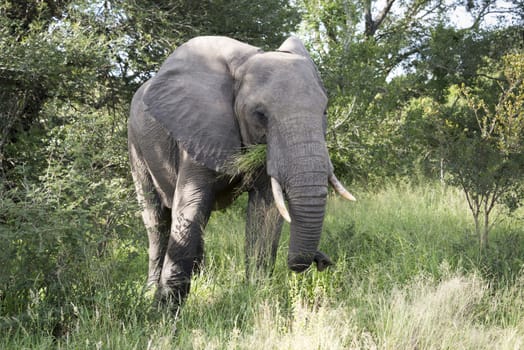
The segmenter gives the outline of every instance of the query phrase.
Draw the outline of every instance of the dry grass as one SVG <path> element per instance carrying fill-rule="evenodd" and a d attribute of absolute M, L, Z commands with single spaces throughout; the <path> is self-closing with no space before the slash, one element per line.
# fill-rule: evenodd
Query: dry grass
<path fill-rule="evenodd" d="M 242 334 L 241 329 L 235 328 L 227 335 L 225 340 L 214 337 L 207 337 L 204 330 L 193 330 L 192 349 L 248 349 L 252 350 L 283 349 L 299 349 L 303 350 L 324 349 L 348 349 L 348 344 L 362 339 L 357 339 L 358 329 L 347 311 L 344 307 L 330 307 L 326 306 L 311 308 L 302 303 L 295 305 L 291 315 L 287 315 L 270 301 L 266 301 L 257 307 L 253 330 Z"/>
<path fill-rule="evenodd" d="M 518 349 L 524 345 L 523 322 L 517 327 L 502 327 L 480 323 L 479 315 L 487 300 L 495 301 L 498 295 L 489 296 L 490 290 L 487 284 L 476 275 L 464 276 L 457 275 L 451 276 L 436 285 L 425 278 L 420 278 L 405 288 L 393 291 L 389 299 L 384 301 L 383 307 L 377 319 L 377 330 L 378 348 L 383 349 Z"/>
<path fill-rule="evenodd" d="M 490 295 L 491 291 L 486 282 L 476 275 L 451 274 L 438 283 L 430 278 L 420 277 L 408 285 L 378 297 L 370 303 L 370 307 L 380 305 L 373 312 L 373 329 L 364 329 L 357 319 L 356 312 L 342 304 L 332 305 L 326 300 L 315 306 L 308 305 L 299 299 L 294 304 L 291 311 L 286 313 L 270 300 L 266 300 L 256 306 L 254 325 L 251 331 L 245 333 L 236 327 L 229 334 L 211 335 L 203 329 L 193 330 L 191 345 L 192 349 L 247 349 L 251 350 L 282 349 L 312 350 L 323 349 L 519 349 L 524 346 L 524 320 L 517 325 L 504 327 L 485 324 L 479 320 L 479 313 L 486 304 L 486 300 L 496 304 L 500 295 Z"/>

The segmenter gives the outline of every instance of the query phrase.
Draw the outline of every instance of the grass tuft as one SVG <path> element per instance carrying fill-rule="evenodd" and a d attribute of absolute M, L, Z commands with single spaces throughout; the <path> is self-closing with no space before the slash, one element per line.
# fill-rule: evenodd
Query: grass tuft
<path fill-rule="evenodd" d="M 252 145 L 245 148 L 240 152 L 232 157 L 226 165 L 226 173 L 233 175 L 242 175 L 244 185 L 250 184 L 259 174 L 261 170 L 265 166 L 266 162 L 267 145 L 263 144 L 258 144 L 256 145 Z"/>

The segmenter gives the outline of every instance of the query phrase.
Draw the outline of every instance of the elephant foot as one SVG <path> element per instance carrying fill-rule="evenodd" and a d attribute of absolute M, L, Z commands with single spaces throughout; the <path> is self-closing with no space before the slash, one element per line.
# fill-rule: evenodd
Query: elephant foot
<path fill-rule="evenodd" d="M 177 316 L 185 298 L 180 292 L 175 292 L 171 290 L 166 290 L 166 288 L 162 288 L 158 287 L 156 291 L 154 297 L 153 308 L 160 311 L 162 310 L 169 311 L 173 316 Z"/>
<path fill-rule="evenodd" d="M 154 305 L 159 309 L 167 310 L 171 312 L 175 317 L 178 316 L 179 311 L 181 307 L 186 299 L 190 289 L 190 281 L 185 282 L 169 286 L 170 285 L 161 284 L 156 290 L 154 299 L 155 299 Z"/>
<path fill-rule="evenodd" d="M 159 278 L 157 277 L 149 277 L 145 285 L 142 290 L 142 296 L 148 300 L 154 301 L 156 297 L 157 291 L 159 287 Z"/>

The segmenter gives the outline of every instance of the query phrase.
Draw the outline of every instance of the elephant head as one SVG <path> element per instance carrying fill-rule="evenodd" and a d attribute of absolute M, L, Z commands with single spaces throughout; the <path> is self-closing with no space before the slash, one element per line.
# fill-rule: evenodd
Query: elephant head
<path fill-rule="evenodd" d="M 291 222 L 291 233 L 288 260 L 288 266 L 295 271 L 303 271 L 315 260 L 319 270 L 329 264 L 329 259 L 317 250 L 323 223 L 329 179 L 343 189 L 334 176 L 325 141 L 327 96 L 315 67 L 304 46 L 297 38 L 291 37 L 275 52 L 264 52 L 257 48 L 225 37 L 200 37 L 191 40 L 177 49 L 166 61 L 144 91 L 145 111 L 157 120 L 195 161 L 218 172 L 227 172 L 226 166 L 231 157 L 248 145 L 267 143 L 267 174 L 271 177 L 276 201 L 284 216 L 288 215 Z M 283 202 L 284 195 L 287 199 L 289 211 L 287 215 Z"/>

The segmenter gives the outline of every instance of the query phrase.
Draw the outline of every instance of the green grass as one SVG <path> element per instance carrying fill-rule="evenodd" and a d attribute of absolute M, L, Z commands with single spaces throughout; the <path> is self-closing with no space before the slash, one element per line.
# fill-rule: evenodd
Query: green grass
<path fill-rule="evenodd" d="M 244 151 L 233 156 L 225 166 L 227 173 L 231 175 L 238 175 L 242 174 L 242 187 L 249 187 L 264 168 L 266 161 L 267 146 L 264 144 L 250 145 L 242 150 Z"/>
<path fill-rule="evenodd" d="M 266 161 L 266 157 L 267 147 L 265 144 L 257 144 L 245 148 L 243 152 L 238 154 L 232 158 L 228 165 L 228 172 L 234 174 L 239 174 L 252 173 L 258 170 L 265 165 Z"/>
<path fill-rule="evenodd" d="M 490 252 L 479 252 L 470 215 L 461 193 L 453 189 L 443 189 L 438 185 L 412 186 L 408 184 L 392 184 L 374 193 L 354 191 L 358 199 L 355 204 L 330 197 L 321 249 L 332 257 L 337 265 L 321 273 L 311 269 L 299 275 L 288 272 L 286 264 L 288 225 L 284 229 L 274 274 L 251 281 L 245 281 L 243 246 L 244 220 L 240 204 L 224 212 L 214 214 L 206 232 L 206 267 L 193 281 L 191 293 L 177 321 L 171 315 L 150 309 L 150 299 L 141 293 L 146 271 L 146 245 L 138 252 L 116 246 L 114 257 L 104 264 L 95 262 L 85 268 L 96 271 L 98 278 L 90 282 L 97 287 L 92 300 L 64 300 L 61 317 L 64 325 L 57 340 L 46 322 L 46 308 L 35 299 L 34 311 L 24 323 L 13 318 L 0 340 L 0 349 L 336 349 L 516 349 L 524 347 L 524 238 L 524 226 L 515 218 L 504 218 L 492 232 Z"/>

